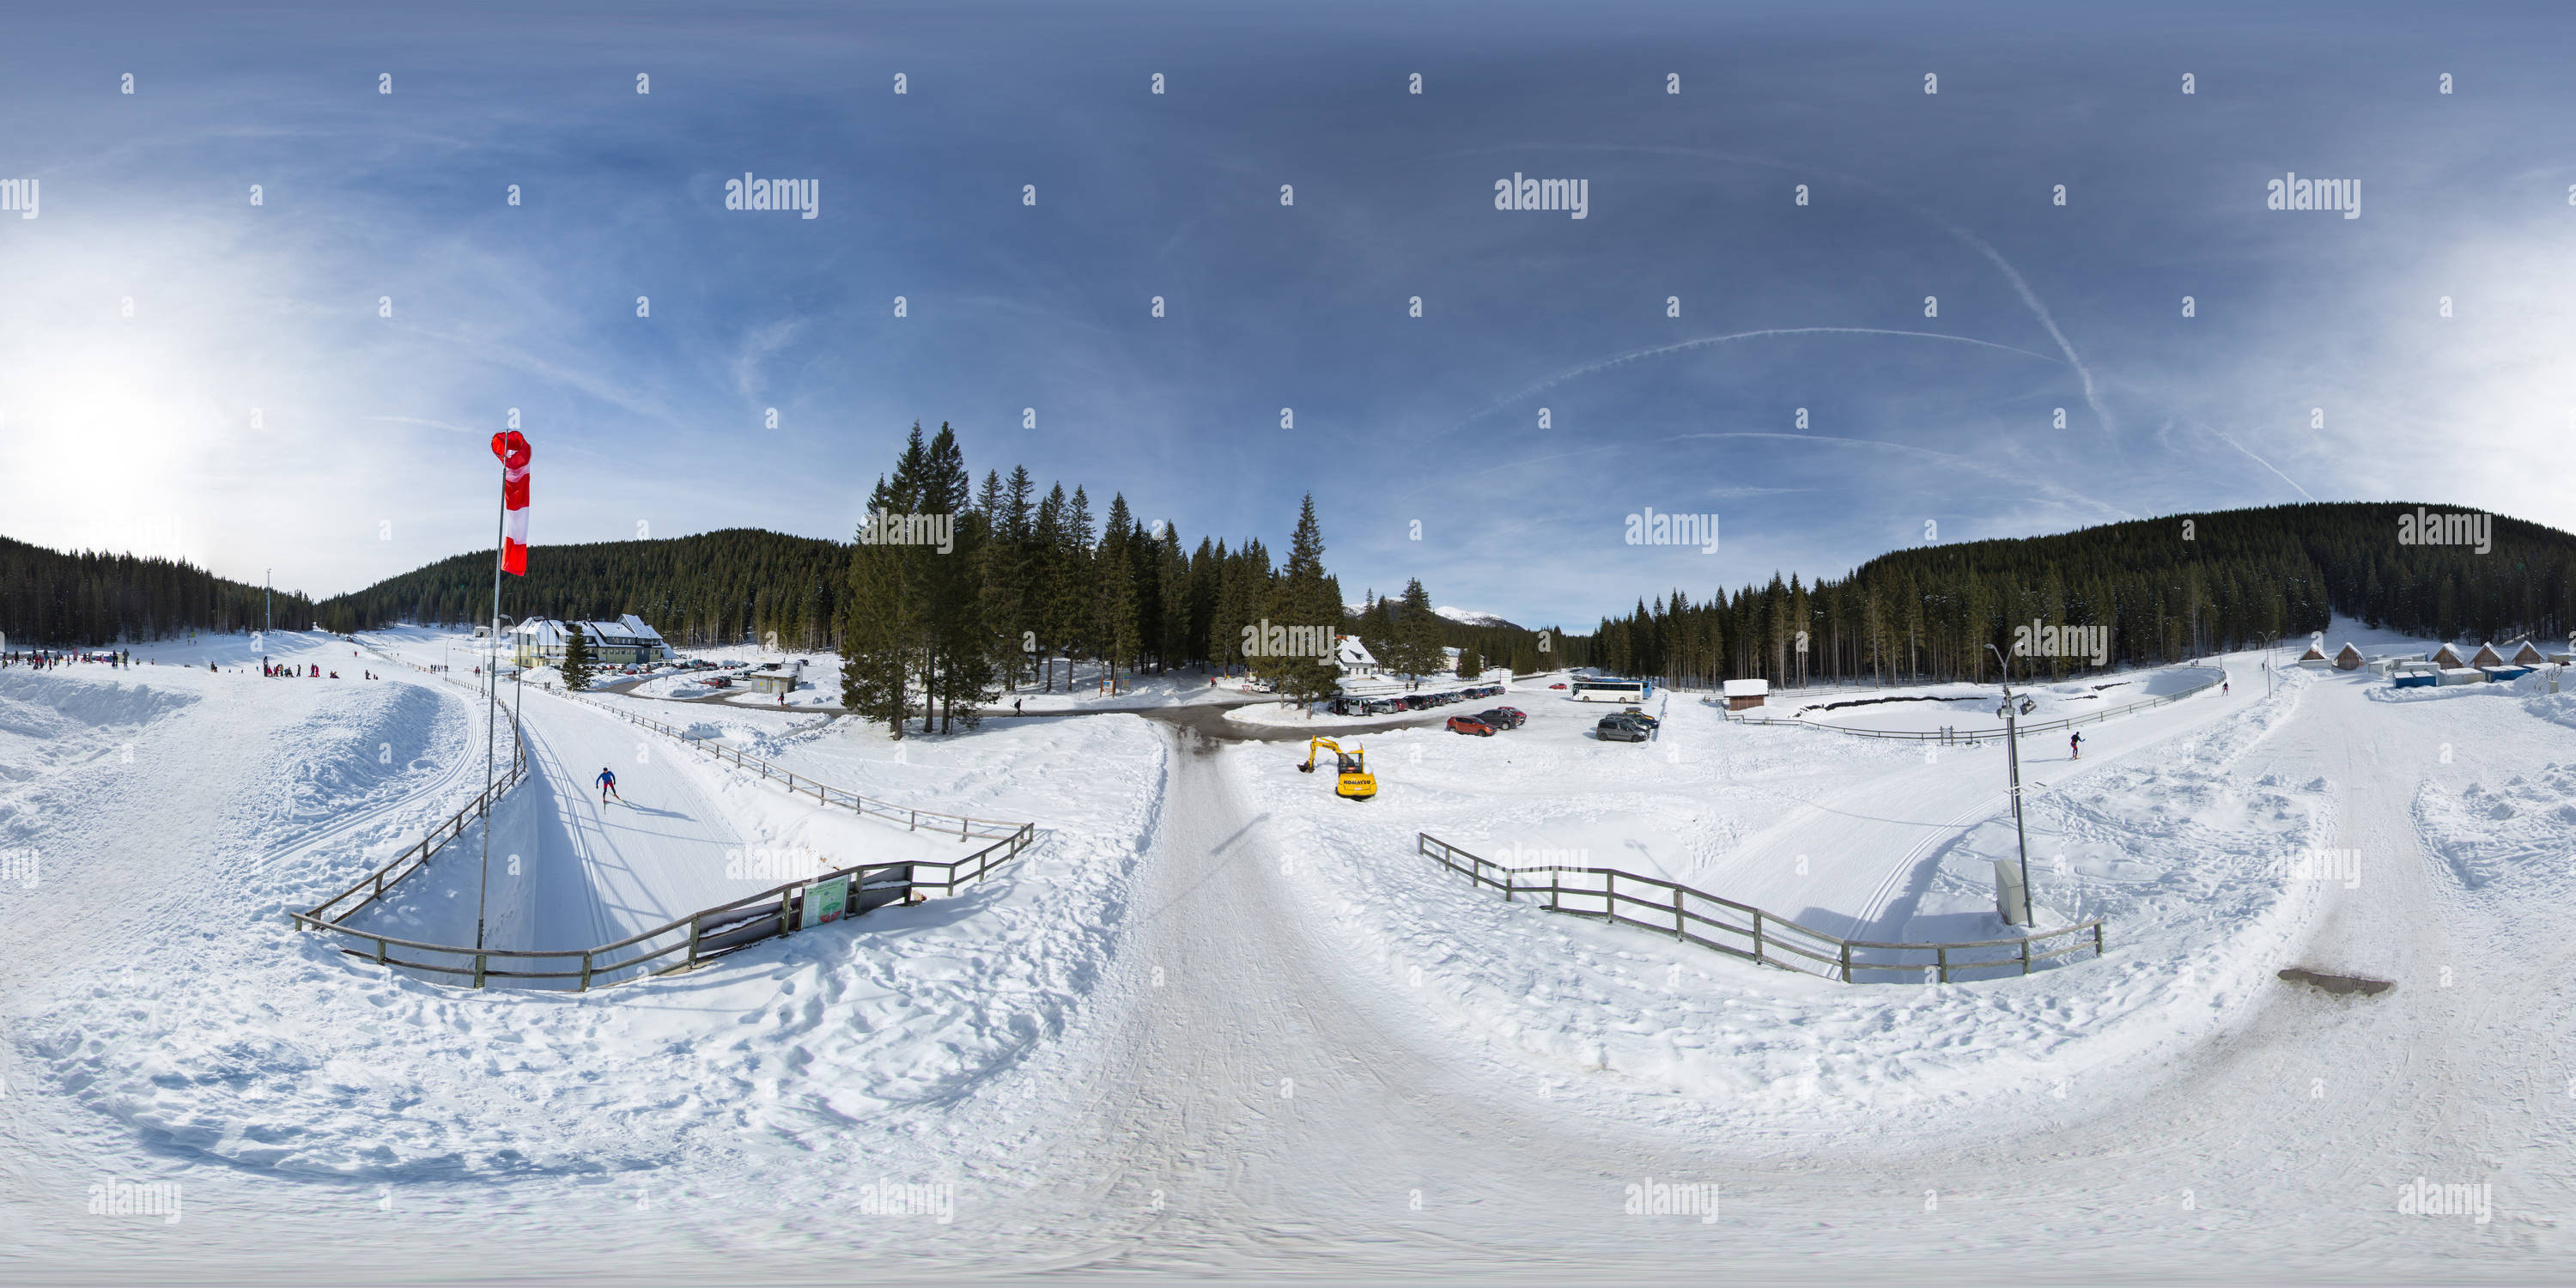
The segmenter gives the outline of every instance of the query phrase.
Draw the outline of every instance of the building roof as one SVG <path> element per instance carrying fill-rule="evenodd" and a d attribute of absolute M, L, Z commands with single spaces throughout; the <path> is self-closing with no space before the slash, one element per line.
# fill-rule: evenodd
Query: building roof
<path fill-rule="evenodd" d="M 1766 696 L 1770 685 L 1766 679 L 1754 678 L 1752 679 L 1731 679 L 1723 682 L 1723 696 L 1731 697 L 1746 696 Z"/>
<path fill-rule="evenodd" d="M 623 647 L 664 645 L 665 641 L 653 628 L 634 615 L 628 614 L 615 621 L 586 621 L 571 623 L 553 619 L 529 618 L 511 628 L 513 633 L 528 636 L 538 647 L 557 647 L 567 643 L 567 625 L 577 625 L 590 640 L 610 646 Z"/>

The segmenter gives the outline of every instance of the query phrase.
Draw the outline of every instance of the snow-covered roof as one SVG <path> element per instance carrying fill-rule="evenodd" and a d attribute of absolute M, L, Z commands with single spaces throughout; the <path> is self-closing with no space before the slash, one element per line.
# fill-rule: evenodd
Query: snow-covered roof
<path fill-rule="evenodd" d="M 615 621 L 584 621 L 576 623 L 590 639 L 617 645 L 662 645 L 666 641 L 650 626 L 631 613 Z M 567 623 L 553 619 L 529 618 L 512 627 L 513 633 L 527 636 L 539 646 L 559 646 L 565 643 Z"/>
<path fill-rule="evenodd" d="M 1752 679 L 1731 679 L 1723 682 L 1723 696 L 1729 697 L 1750 696 L 1767 696 L 1769 685 L 1767 679 L 1754 678 Z"/>
<path fill-rule="evenodd" d="M 1335 661 L 1343 667 L 1376 667 L 1378 662 L 1356 635 L 1336 635 Z"/>

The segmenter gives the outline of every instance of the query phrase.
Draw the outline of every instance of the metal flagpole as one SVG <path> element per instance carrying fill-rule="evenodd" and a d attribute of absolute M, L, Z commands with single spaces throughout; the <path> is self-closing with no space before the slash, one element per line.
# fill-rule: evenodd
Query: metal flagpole
<path fill-rule="evenodd" d="M 478 883 L 478 910 L 476 944 L 478 950 L 484 946 L 486 897 L 488 892 L 488 877 L 492 805 L 491 796 L 493 773 L 497 688 L 487 674 L 487 770 L 483 814 L 481 873 Z M 507 462 L 502 462 L 504 484 L 499 517 L 496 521 L 496 547 L 493 587 L 492 629 L 497 644 L 499 593 L 506 541 Z"/>

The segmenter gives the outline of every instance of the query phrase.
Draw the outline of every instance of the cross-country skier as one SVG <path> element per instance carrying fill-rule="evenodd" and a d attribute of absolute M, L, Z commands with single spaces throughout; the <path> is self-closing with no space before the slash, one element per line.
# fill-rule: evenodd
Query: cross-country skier
<path fill-rule="evenodd" d="M 622 803 L 622 794 L 617 793 L 615 775 L 604 766 L 595 782 L 601 789 L 603 807 L 607 802 L 613 796 Z"/>
<path fill-rule="evenodd" d="M 2080 759 L 2080 749 L 2081 737 L 2080 733 L 2070 733 L 2070 745 L 2071 759 Z"/>

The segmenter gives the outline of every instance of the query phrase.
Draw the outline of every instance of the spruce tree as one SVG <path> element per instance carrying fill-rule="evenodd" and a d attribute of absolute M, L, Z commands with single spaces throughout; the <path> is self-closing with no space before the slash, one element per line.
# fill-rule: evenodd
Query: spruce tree
<path fill-rule="evenodd" d="M 1400 602 L 1400 615 L 1395 619 L 1393 659 L 1385 659 L 1388 668 L 1417 679 L 1435 674 L 1444 668 L 1445 658 L 1441 622 L 1422 583 L 1417 579 L 1409 579 Z"/>
<path fill-rule="evenodd" d="M 566 621 L 567 640 L 561 670 L 567 690 L 579 692 L 588 689 L 592 675 L 592 660 L 586 632 L 578 621 Z"/>
<path fill-rule="evenodd" d="M 1333 632 L 1342 620 L 1342 610 L 1322 562 L 1323 544 L 1310 493 L 1303 502 L 1287 559 L 1270 589 L 1266 615 L 1271 624 L 1292 630 L 1302 628 L 1323 633 L 1318 653 L 1292 653 L 1288 656 L 1263 655 L 1255 660 L 1254 672 L 1276 682 L 1284 699 L 1302 705 L 1324 700 L 1339 692 L 1339 672 L 1329 652 Z"/>

